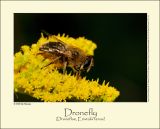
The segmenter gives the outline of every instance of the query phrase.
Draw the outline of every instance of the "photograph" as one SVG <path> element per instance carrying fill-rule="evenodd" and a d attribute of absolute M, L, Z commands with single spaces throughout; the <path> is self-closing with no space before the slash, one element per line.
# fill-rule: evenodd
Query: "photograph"
<path fill-rule="evenodd" d="M 59 128 L 120 128 L 126 129 L 133 128 L 159 128 L 159 72 L 159 15 L 159 1 L 2 1 L 1 10 L 1 78 L 1 128 L 44 128 L 48 129 Z"/>
<path fill-rule="evenodd" d="M 14 85 L 13 94 L 14 102 L 148 102 L 147 88 L 147 13 L 13 13 L 13 19 L 14 55 Z"/>

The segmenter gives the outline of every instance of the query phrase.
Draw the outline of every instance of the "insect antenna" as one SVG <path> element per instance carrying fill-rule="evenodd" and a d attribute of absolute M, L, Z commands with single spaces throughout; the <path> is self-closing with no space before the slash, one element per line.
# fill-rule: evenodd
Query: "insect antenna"
<path fill-rule="evenodd" d="M 49 37 L 51 34 L 46 31 L 42 29 L 41 32 L 41 34 L 42 32 L 44 37 Z"/>
<path fill-rule="evenodd" d="M 42 29 L 41 32 L 43 33 L 44 37 L 48 37 L 52 35 L 46 31 Z M 61 40 L 55 36 L 54 37 L 55 39 L 60 42 L 65 44 L 67 43 L 65 43 Z"/>

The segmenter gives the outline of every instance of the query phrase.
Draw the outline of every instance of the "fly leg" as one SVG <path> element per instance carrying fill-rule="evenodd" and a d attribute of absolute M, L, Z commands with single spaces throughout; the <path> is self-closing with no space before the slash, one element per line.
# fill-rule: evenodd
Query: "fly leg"
<path fill-rule="evenodd" d="M 73 73 L 77 79 L 77 80 L 82 78 L 81 75 L 81 73 L 83 66 L 80 66 L 80 68 L 78 67 L 79 68 L 73 67 L 72 66 L 73 72 Z"/>
<path fill-rule="evenodd" d="M 68 62 L 66 57 L 62 57 L 63 67 L 63 74 L 65 74 L 66 70 L 66 69 Z"/>
<path fill-rule="evenodd" d="M 81 79 L 82 77 L 81 78 L 81 73 L 83 69 L 83 65 L 81 65 L 79 70 L 77 71 L 76 75 L 77 79 Z"/>
<path fill-rule="evenodd" d="M 81 71 L 80 70 L 76 72 L 76 77 L 77 79 L 81 79 L 81 75 L 80 77 L 81 73 Z"/>
<path fill-rule="evenodd" d="M 76 69 L 78 70 L 74 69 L 75 77 L 78 79 L 76 80 L 81 79 L 81 69 Z"/>
<path fill-rule="evenodd" d="M 63 65 L 63 74 L 65 74 L 67 65 L 67 62 L 64 62 Z"/>
<path fill-rule="evenodd" d="M 48 66 L 52 64 L 56 61 L 60 59 L 62 57 L 61 56 L 57 57 L 51 62 L 45 66 L 41 68 L 43 69 L 43 68 Z"/>

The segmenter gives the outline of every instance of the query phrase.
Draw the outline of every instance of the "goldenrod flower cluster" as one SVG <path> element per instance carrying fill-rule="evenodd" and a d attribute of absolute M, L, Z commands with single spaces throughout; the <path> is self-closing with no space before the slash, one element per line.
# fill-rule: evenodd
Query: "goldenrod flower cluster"
<path fill-rule="evenodd" d="M 39 47 L 43 44 L 50 41 L 55 41 L 55 38 L 52 36 L 47 37 L 49 38 L 45 38 L 42 33 L 42 35 L 38 42 L 30 47 L 26 45 L 25 45 L 21 47 L 21 51 L 15 54 L 14 57 L 14 92 L 24 93 L 41 100 L 47 102 L 64 102 L 68 101 L 87 102 L 100 102 L 104 101 L 107 102 L 111 102 L 115 100 L 119 95 L 119 91 L 114 88 L 104 81 L 102 85 L 99 84 L 99 79 L 90 81 L 85 78 L 87 77 L 84 77 L 79 79 L 75 76 L 71 74 L 68 74 L 67 72 L 63 74 L 58 71 L 56 67 L 54 67 L 54 64 L 44 67 L 45 66 L 51 62 L 49 59 L 44 59 L 44 57 L 43 56 L 38 54 L 39 52 Z M 58 38 L 66 43 L 67 43 L 80 48 L 88 54 L 86 55 L 93 55 L 94 53 L 94 49 L 97 47 L 96 44 L 91 41 L 84 38 L 85 37 L 80 37 L 76 39 L 63 35 L 62 36 L 58 35 L 57 36 Z"/>

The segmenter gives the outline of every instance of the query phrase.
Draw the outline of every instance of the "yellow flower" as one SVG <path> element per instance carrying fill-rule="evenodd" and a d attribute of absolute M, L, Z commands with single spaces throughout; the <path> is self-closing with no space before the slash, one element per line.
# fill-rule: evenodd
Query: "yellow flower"
<path fill-rule="evenodd" d="M 49 59 L 45 59 L 44 57 L 39 54 L 39 48 L 41 45 L 51 41 L 55 43 L 55 39 L 53 35 L 52 35 L 47 38 L 45 38 L 42 33 L 41 37 L 36 44 L 32 44 L 32 46 L 30 47 L 26 45 L 22 46 L 21 49 L 22 52 L 19 52 L 14 55 L 14 92 L 19 92 L 27 94 L 33 97 L 41 100 L 47 102 L 55 102 L 78 101 L 83 101 L 88 102 L 93 101 L 97 102 L 102 101 L 109 102 L 113 101 L 119 96 L 120 92 L 116 89 L 104 81 L 102 85 L 99 84 L 99 79 L 90 81 L 86 79 L 86 77 L 80 78 L 82 79 L 77 79 L 77 77 L 71 74 L 68 74 L 67 72 L 63 74 L 58 71 L 55 65 L 55 64 L 50 65 L 44 68 L 44 66 L 45 66 L 51 62 Z M 97 47 L 95 43 L 82 37 L 75 39 L 71 37 L 63 35 L 62 36 L 58 35 L 56 37 L 66 43 L 77 47 L 81 49 L 88 55 L 94 55 L 94 51 Z"/>

